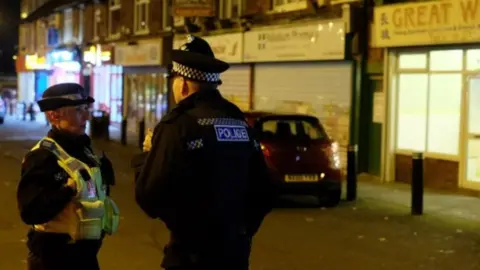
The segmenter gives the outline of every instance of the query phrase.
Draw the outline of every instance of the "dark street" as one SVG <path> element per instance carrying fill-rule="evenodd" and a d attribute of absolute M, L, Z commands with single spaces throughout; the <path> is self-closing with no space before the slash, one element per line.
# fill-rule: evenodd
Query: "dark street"
<path fill-rule="evenodd" d="M 477 230 L 477 221 L 458 218 L 448 218 L 444 215 L 427 215 L 415 218 L 408 215 L 408 208 L 373 198 L 362 198 L 361 189 L 357 203 L 342 203 L 337 209 L 316 208 L 315 201 L 301 200 L 283 200 L 277 209 L 268 217 L 255 241 L 251 270 L 291 270 L 346 269 L 370 270 L 383 269 L 433 269 L 437 270 L 450 269 L 479 269 L 478 254 L 480 250 L 480 235 Z M 119 184 L 113 189 L 113 196 L 120 206 L 122 219 L 119 231 L 115 236 L 107 238 L 100 254 L 101 269 L 159 269 L 162 256 L 161 250 L 168 237 L 167 231 L 160 221 L 149 220 L 135 204 L 133 196 L 133 180 L 129 167 L 130 156 L 136 149 L 122 146 L 115 142 L 96 142 L 96 150 L 104 150 L 113 161 Z M 2 153 L 0 167 L 2 174 L 0 203 L 5 206 L 0 215 L 0 250 L 5 257 L 0 262 L 0 269 L 16 270 L 25 269 L 25 235 L 28 227 L 21 223 L 16 209 L 15 192 L 19 176 L 21 158 L 46 129 L 43 125 L 29 123 L 26 127 L 20 122 L 12 120 L 0 127 L 0 133 L 3 138 L 0 147 Z"/>

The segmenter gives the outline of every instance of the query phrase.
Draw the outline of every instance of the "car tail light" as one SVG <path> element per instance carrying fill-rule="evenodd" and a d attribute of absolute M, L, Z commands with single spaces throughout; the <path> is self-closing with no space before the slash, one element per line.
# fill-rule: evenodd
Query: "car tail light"
<path fill-rule="evenodd" d="M 265 157 L 269 157 L 271 156 L 271 152 L 270 151 L 264 144 L 260 144 L 261 149 Z"/>
<path fill-rule="evenodd" d="M 329 158 L 330 167 L 334 169 L 340 169 L 341 165 L 340 158 L 339 150 L 339 146 L 337 142 L 333 142 L 327 149 L 328 158 Z"/>

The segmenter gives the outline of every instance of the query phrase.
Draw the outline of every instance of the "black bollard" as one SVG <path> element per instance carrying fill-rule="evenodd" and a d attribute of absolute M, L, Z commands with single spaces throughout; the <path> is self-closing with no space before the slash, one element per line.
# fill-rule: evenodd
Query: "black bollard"
<path fill-rule="evenodd" d="M 110 122 L 110 117 L 109 113 L 105 112 L 104 113 L 102 117 L 102 121 L 103 125 L 102 124 L 103 134 L 104 135 L 103 138 L 104 140 L 109 141 L 110 139 L 110 128 L 109 130 Z"/>
<path fill-rule="evenodd" d="M 121 143 L 122 145 L 126 145 L 127 143 L 127 119 L 125 118 L 124 117 L 121 123 Z"/>
<path fill-rule="evenodd" d="M 347 196 L 347 201 L 355 201 L 357 197 L 357 148 L 358 150 L 357 145 L 348 145 L 347 160 Z"/>
<path fill-rule="evenodd" d="M 139 123 L 139 143 L 138 141 L 140 149 L 144 150 L 143 149 L 143 144 L 145 137 L 145 121 L 143 118 Z"/>
<path fill-rule="evenodd" d="M 424 184 L 423 153 L 413 153 L 412 158 L 412 172 L 411 193 L 412 191 L 411 198 L 411 215 L 423 215 L 423 204 Z"/>

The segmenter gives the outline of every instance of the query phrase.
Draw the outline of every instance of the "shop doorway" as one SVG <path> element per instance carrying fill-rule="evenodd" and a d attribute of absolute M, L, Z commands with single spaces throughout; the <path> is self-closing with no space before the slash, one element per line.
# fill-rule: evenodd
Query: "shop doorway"
<path fill-rule="evenodd" d="M 480 189 L 480 76 L 467 76 L 465 85 L 467 98 L 466 99 L 467 107 L 466 111 L 465 136 L 464 144 L 465 146 L 465 161 L 464 186 L 474 189 Z"/>

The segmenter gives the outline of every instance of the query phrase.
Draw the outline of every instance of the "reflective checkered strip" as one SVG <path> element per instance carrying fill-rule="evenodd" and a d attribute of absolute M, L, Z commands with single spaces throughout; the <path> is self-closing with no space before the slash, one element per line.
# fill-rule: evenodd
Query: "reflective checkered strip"
<path fill-rule="evenodd" d="M 197 120 L 197 123 L 202 126 L 219 125 L 230 125 L 243 126 L 247 127 L 248 125 L 245 121 L 231 118 L 201 118 Z"/>
<path fill-rule="evenodd" d="M 220 81 L 220 73 L 211 73 L 205 72 L 192 68 L 188 67 L 177 62 L 173 62 L 172 65 L 172 71 L 184 77 L 195 80 L 207 82 L 216 82 Z"/>
<path fill-rule="evenodd" d="M 196 139 L 198 140 L 194 140 L 187 142 L 187 149 L 189 150 L 193 150 L 203 148 L 204 144 L 203 146 L 203 139 Z"/>

